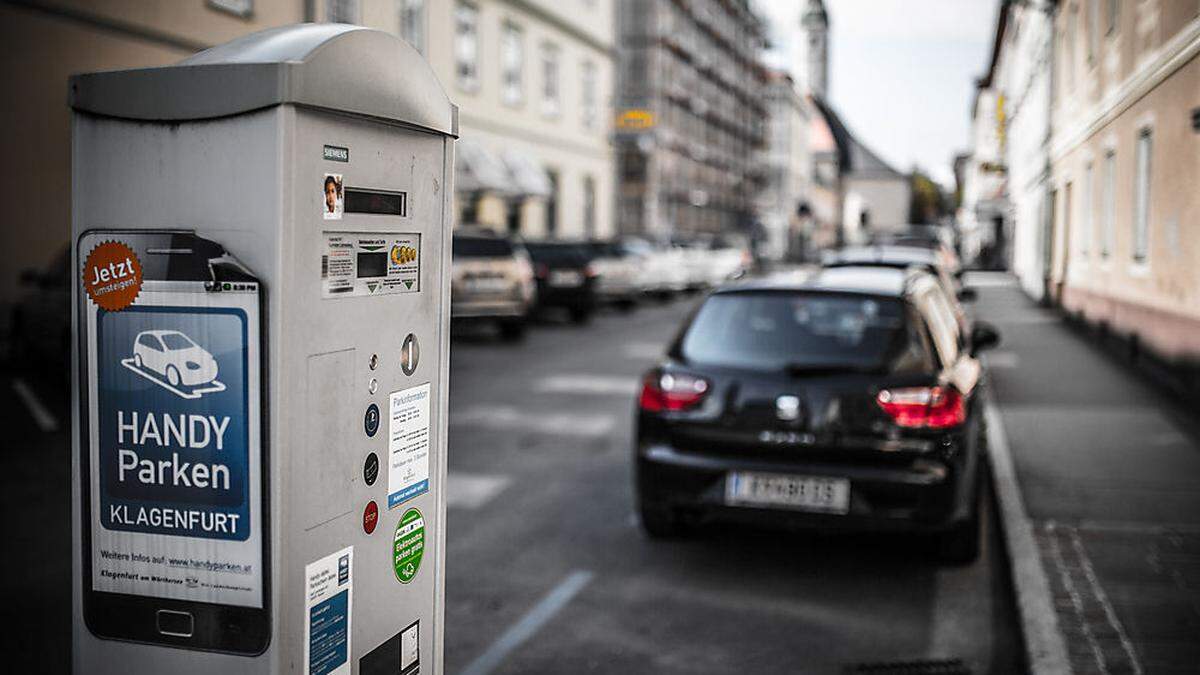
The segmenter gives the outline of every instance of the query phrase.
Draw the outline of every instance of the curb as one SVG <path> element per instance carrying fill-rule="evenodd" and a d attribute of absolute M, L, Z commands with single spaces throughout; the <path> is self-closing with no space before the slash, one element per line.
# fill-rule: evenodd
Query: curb
<path fill-rule="evenodd" d="M 1072 672 L 1065 640 L 1059 626 L 1048 579 L 1033 532 L 1033 525 L 1025 509 L 1022 495 L 1000 413 L 989 390 L 984 412 L 987 429 L 988 454 L 1001 523 L 1001 532 L 1004 537 L 1012 584 L 1015 592 L 1028 670 L 1032 675 L 1060 675 Z"/>

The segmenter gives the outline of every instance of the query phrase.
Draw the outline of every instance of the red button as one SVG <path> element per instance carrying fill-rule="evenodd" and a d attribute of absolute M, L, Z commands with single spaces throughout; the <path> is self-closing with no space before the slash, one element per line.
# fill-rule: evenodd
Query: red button
<path fill-rule="evenodd" d="M 365 507 L 363 515 L 363 529 L 368 534 L 372 534 L 376 528 L 379 518 L 378 507 L 376 501 L 372 500 Z"/>

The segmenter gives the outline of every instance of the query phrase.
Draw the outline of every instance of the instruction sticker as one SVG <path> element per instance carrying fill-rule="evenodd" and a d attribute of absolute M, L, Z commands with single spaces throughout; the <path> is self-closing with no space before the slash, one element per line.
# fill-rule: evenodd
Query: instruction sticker
<path fill-rule="evenodd" d="M 391 509 L 429 490 L 430 410 L 431 383 L 390 393 L 389 437 L 388 509 Z"/>
<path fill-rule="evenodd" d="M 425 550 L 426 534 L 424 520 L 420 511 L 414 508 L 409 508 L 403 515 L 396 528 L 394 539 L 394 568 L 397 579 L 403 584 L 411 582 L 419 570 Z"/>
<path fill-rule="evenodd" d="M 321 260 L 322 295 L 327 298 L 420 292 L 420 233 L 361 233 L 325 232 L 326 245 Z"/>
<path fill-rule="evenodd" d="M 349 661 L 352 611 L 352 581 L 353 547 L 350 546 L 305 566 L 304 667 L 302 672 L 309 675 L 349 675 L 352 669 Z"/>

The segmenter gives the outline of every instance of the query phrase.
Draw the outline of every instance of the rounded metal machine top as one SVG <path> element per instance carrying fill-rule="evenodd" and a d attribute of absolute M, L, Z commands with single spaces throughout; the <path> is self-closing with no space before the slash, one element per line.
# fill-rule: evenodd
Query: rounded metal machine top
<path fill-rule="evenodd" d="M 288 103 L 392 121 L 433 132 L 457 136 L 457 112 L 425 59 L 404 40 L 383 31 L 343 24 L 299 24 L 260 31 L 198 53 L 172 66 L 81 74 L 71 77 L 69 103 L 77 111 L 125 119 L 152 121 L 185 121 L 223 117 Z"/>

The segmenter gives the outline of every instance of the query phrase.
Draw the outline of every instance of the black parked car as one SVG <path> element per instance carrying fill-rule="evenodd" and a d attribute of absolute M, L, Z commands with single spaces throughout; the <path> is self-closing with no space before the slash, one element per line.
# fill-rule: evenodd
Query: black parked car
<path fill-rule="evenodd" d="M 747 282 L 714 291 L 686 324 L 662 363 L 645 375 L 638 405 L 635 453 L 637 501 L 644 529 L 653 537 L 673 535 L 708 520 L 731 520 L 827 529 L 908 530 L 937 533 L 940 553 L 949 562 L 969 562 L 977 556 L 979 541 L 982 411 L 978 393 L 982 372 L 976 353 L 997 343 L 998 333 L 981 321 L 970 336 L 961 335 L 950 301 L 935 278 L 918 270 L 843 267 Z"/>
<path fill-rule="evenodd" d="M 595 289 L 596 271 L 590 264 L 591 254 L 582 243 L 560 242 L 526 242 L 525 246 L 532 261 L 537 288 L 537 304 L 539 308 L 561 308 L 566 310 L 575 323 L 587 323 L 596 306 L 596 293 Z"/>

